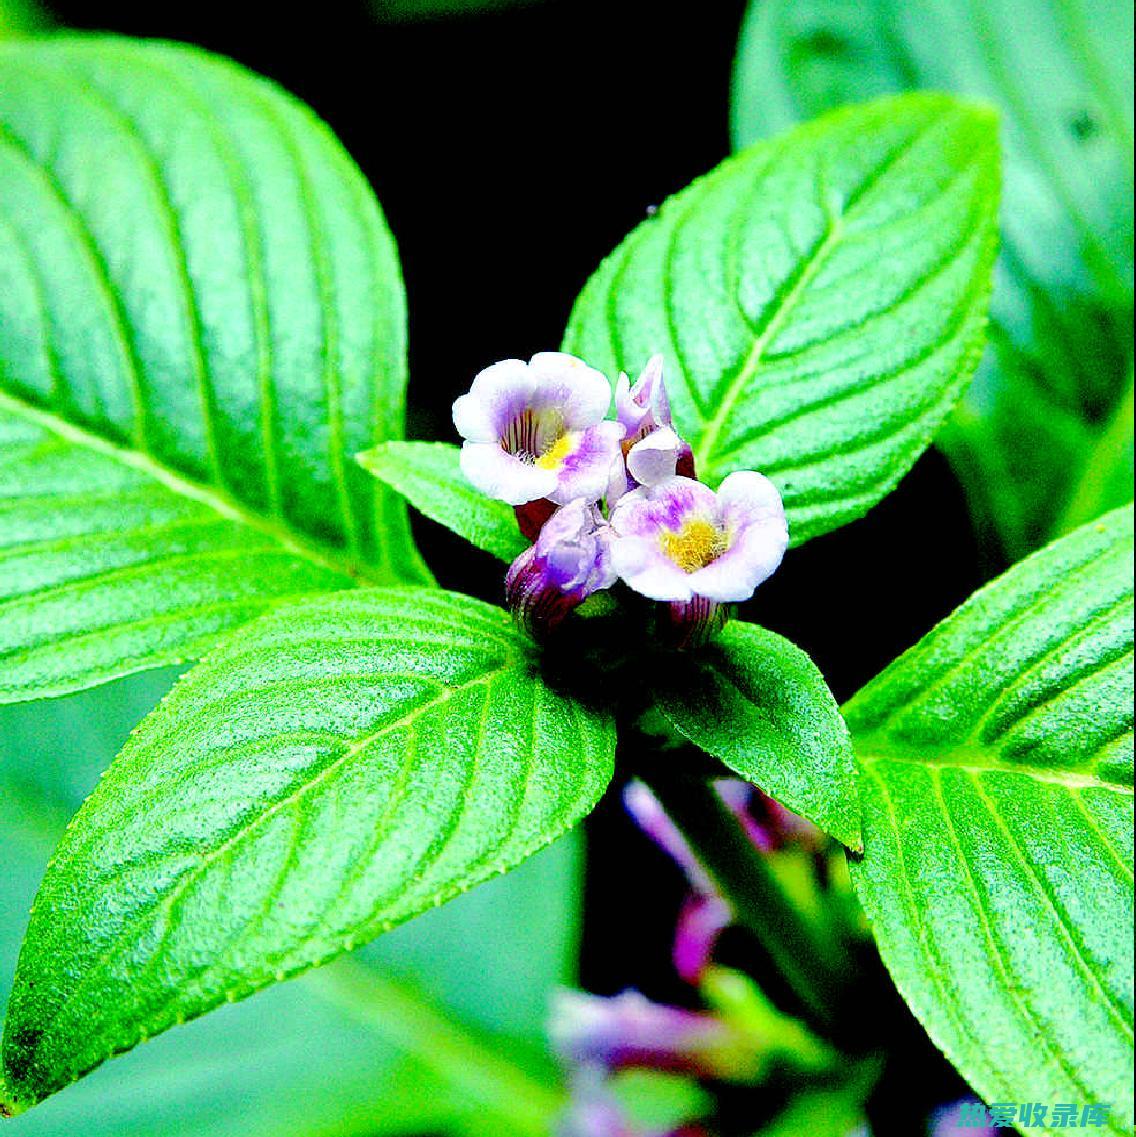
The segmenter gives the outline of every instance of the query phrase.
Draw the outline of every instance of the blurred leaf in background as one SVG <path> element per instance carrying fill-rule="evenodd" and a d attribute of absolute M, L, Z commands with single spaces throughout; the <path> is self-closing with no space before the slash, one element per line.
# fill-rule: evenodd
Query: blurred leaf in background
<path fill-rule="evenodd" d="M 1131 375 L 1133 284 L 1133 152 L 1132 7 L 1123 0 L 918 0 L 900 5 L 887 0 L 752 0 L 744 25 L 734 75 L 732 134 L 737 149 L 836 106 L 912 88 L 948 89 L 993 102 L 1002 112 L 1005 158 L 1003 241 L 992 312 L 991 347 L 967 399 L 940 440 L 964 484 L 980 534 L 998 543 L 1006 559 L 1015 560 L 1050 537 L 1132 497 Z"/>
<path fill-rule="evenodd" d="M 536 4 L 540 0 L 371 0 L 371 6 L 377 18 L 383 22 L 396 22 L 467 16 L 506 10 Z"/>
<path fill-rule="evenodd" d="M 50 23 L 46 15 L 39 6 L 31 0 L 0 0 L 0 39 L 9 36 L 28 34 L 46 29 Z"/>
<path fill-rule="evenodd" d="M 570 836 L 519 869 L 385 937 L 342 962 L 178 1029 L 101 1070 L 12 1124 L 13 1137 L 121 1137 L 160 1137 L 191 1128 L 196 1137 L 235 1137 L 439 1134 L 467 1137 L 544 1132 L 561 1103 L 555 1072 L 542 1049 L 548 994 L 555 985 L 572 982 L 578 931 L 577 909 L 580 845 Z M 170 684 L 172 672 L 138 677 L 58 701 L 5 708 L 0 714 L 0 797 L 4 815 L 0 849 L 0 1000 L 6 997 L 32 897 L 60 831 L 137 721 Z"/>

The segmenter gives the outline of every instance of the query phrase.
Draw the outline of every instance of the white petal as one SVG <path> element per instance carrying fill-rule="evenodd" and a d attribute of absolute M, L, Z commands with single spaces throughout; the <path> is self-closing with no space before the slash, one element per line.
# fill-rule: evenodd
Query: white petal
<path fill-rule="evenodd" d="M 566 428 L 570 430 L 584 429 L 600 422 L 607 415 L 612 399 L 611 386 L 606 376 L 570 354 L 555 352 L 543 352 L 533 356 L 528 367 L 538 382 L 539 402 L 541 406 L 555 406 L 563 416 Z"/>
<path fill-rule="evenodd" d="M 662 427 L 655 430 L 631 447 L 627 457 L 627 468 L 632 477 L 642 485 L 656 485 L 675 475 L 678 453 L 682 443 L 676 433 L 670 427 Z"/>
<path fill-rule="evenodd" d="M 616 536 L 611 542 L 612 565 L 617 575 L 634 590 L 652 599 L 664 601 L 688 601 L 693 595 L 689 576 L 664 555 L 653 540 Z"/>
<path fill-rule="evenodd" d="M 453 420 L 458 433 L 465 439 L 476 442 L 489 442 L 500 438 L 504 419 L 508 417 L 509 408 L 529 404 L 536 381 L 529 371 L 528 365 L 521 360 L 509 359 L 494 364 L 478 373 L 473 382 L 470 392 L 456 400 L 453 406 Z"/>
<path fill-rule="evenodd" d="M 772 481 L 762 474 L 752 471 L 738 471 L 726 476 L 718 490 L 719 501 L 732 513 L 736 510 L 743 516 L 785 516 L 781 495 Z"/>
<path fill-rule="evenodd" d="M 484 443 L 466 441 L 462 448 L 460 463 L 463 473 L 472 484 L 488 496 L 516 506 L 549 496 L 556 484 L 556 472 L 526 464 L 502 450 L 496 442 Z"/>
<path fill-rule="evenodd" d="M 783 517 L 768 515 L 764 519 L 752 522 L 739 530 L 730 549 L 708 565 L 690 575 L 690 584 L 696 594 L 719 602 L 739 602 L 749 599 L 757 587 L 772 575 L 780 564 L 788 545 L 788 532 Z"/>

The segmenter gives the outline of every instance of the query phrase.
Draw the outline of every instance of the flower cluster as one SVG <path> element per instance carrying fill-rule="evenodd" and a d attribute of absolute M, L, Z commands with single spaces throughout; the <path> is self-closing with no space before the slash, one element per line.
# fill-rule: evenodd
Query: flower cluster
<path fill-rule="evenodd" d="M 664 381 L 662 356 L 651 358 L 635 385 L 622 373 L 615 386 L 613 419 L 611 388 L 605 376 L 569 354 L 545 352 L 528 361 L 504 360 L 478 373 L 469 392 L 454 403 L 453 420 L 464 441 L 460 462 L 465 476 L 485 494 L 515 506 L 520 528 L 534 543 L 509 568 L 505 588 L 510 608 L 532 635 L 545 636 L 591 594 L 621 581 L 634 591 L 664 605 L 664 624 L 679 647 L 699 642 L 725 621 L 730 605 L 745 600 L 777 569 L 789 541 L 781 497 L 771 481 L 755 471 L 730 473 L 716 492 L 696 479 L 692 449 L 675 431 Z"/>

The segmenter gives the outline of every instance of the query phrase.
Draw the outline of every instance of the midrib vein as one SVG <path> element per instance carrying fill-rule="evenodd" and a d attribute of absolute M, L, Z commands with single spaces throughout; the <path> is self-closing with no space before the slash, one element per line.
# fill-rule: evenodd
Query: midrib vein
<path fill-rule="evenodd" d="M 894 744 L 878 743 L 871 739 L 858 739 L 854 737 L 857 762 L 869 766 L 881 762 L 895 762 L 922 768 L 927 770 L 949 768 L 980 775 L 994 773 L 1018 774 L 1040 782 L 1046 782 L 1070 789 L 1092 788 L 1132 796 L 1134 787 L 1105 781 L 1095 774 L 1014 763 L 993 761 L 980 752 L 957 747 L 937 749 L 933 756 L 901 752 L 894 749 Z"/>
<path fill-rule="evenodd" d="M 843 233 L 843 215 L 829 215 L 827 231 L 802 268 L 797 280 L 783 298 L 756 339 L 741 367 L 730 383 L 719 404 L 718 409 L 702 433 L 695 450 L 695 467 L 705 472 L 712 466 L 711 459 L 721 432 L 732 412 L 734 406 L 761 365 L 766 349 L 778 333 L 823 264 L 830 250 L 836 245 Z"/>
<path fill-rule="evenodd" d="M 176 494 L 207 506 L 222 517 L 237 522 L 268 536 L 284 549 L 310 562 L 362 585 L 378 586 L 391 583 L 374 575 L 365 567 L 332 548 L 301 536 L 269 518 L 250 510 L 226 494 L 181 476 L 139 451 L 125 449 L 50 412 L 36 408 L 0 389 L 0 409 L 9 411 L 50 431 L 67 442 L 90 450 L 150 477 Z"/>

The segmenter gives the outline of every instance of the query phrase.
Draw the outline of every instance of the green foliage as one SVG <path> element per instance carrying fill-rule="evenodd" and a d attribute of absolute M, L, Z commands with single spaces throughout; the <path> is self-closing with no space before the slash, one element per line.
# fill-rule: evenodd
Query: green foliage
<path fill-rule="evenodd" d="M 292 593 L 342 587 L 348 574 L 380 583 L 425 576 L 408 536 L 403 504 L 356 467 L 353 453 L 402 432 L 405 377 L 405 304 L 394 245 L 372 194 L 334 138 L 306 109 L 271 85 L 226 62 L 184 47 L 97 37 L 0 42 L 0 431 L 6 454 L 5 479 L 23 487 L 6 502 L 0 565 L 0 654 L 22 659 L 4 685 L 3 699 L 52 694 L 199 654 L 227 629 Z"/>
<path fill-rule="evenodd" d="M 1005 158 L 1003 245 L 992 309 L 991 348 L 968 399 L 940 440 L 962 478 L 982 533 L 999 540 L 1012 560 L 1056 534 L 1055 524 L 1100 456 L 1094 444 L 1109 437 L 1109 418 L 1122 399 L 1132 347 L 1133 241 L 1132 8 L 1125 0 L 1007 0 L 993 5 L 961 0 L 921 0 L 900 4 L 883 0 L 753 0 L 745 21 L 735 72 L 732 123 L 737 148 L 838 106 L 913 87 L 949 90 L 995 102 L 1003 115 Z M 1114 483 L 1101 508 L 1132 500 L 1131 480 Z"/>
<path fill-rule="evenodd" d="M 615 734 L 605 716 L 542 684 L 533 647 L 500 611 L 473 600 L 433 590 L 395 589 L 346 592 L 278 610 L 238 631 L 187 676 L 135 733 L 66 832 L 35 901 L 5 1024 L 3 1063 L 10 1108 L 26 1108 L 138 1041 L 327 960 L 519 863 L 568 829 L 593 807 L 611 777 Z"/>
<path fill-rule="evenodd" d="M 862 847 L 853 756 L 847 729 L 825 681 L 809 657 L 789 641 L 753 624 L 733 623 L 706 649 L 670 663 L 656 690 L 657 705 L 674 727 L 691 742 L 721 760 L 733 771 L 854 849 Z"/>
<path fill-rule="evenodd" d="M 630 235 L 593 277 L 575 304 L 564 347 L 613 375 L 621 369 L 634 374 L 654 352 L 664 352 L 677 426 L 693 446 L 699 477 L 715 485 L 730 471 L 756 468 L 772 478 L 784 497 L 792 539 L 797 544 L 859 517 L 893 488 L 929 442 L 965 388 L 981 354 L 995 238 L 999 167 L 995 120 L 986 110 L 941 96 L 907 96 L 833 114 L 731 159 L 672 199 Z"/>
<path fill-rule="evenodd" d="M 460 448 L 449 443 L 405 442 L 386 442 L 358 456 L 361 466 L 402 496 L 423 514 L 507 563 L 513 561 L 529 544 L 520 533 L 513 508 L 505 503 L 488 497 L 472 487 L 459 468 Z"/>
<path fill-rule="evenodd" d="M 542 1040 L 548 993 L 574 977 L 578 844 L 570 836 L 505 876 L 389 934 L 352 958 L 161 1037 L 21 1118 L 13 1132 L 33 1137 L 165 1137 L 192 1122 L 193 1137 L 294 1137 L 299 1128 L 307 1137 L 361 1137 L 428 1132 L 457 1137 L 545 1131 L 534 1123 L 560 1106 L 554 1084 L 521 1046 Z M 173 678 L 159 673 L 72 697 L 0 710 L 0 797 L 5 804 L 0 846 L 0 998 L 6 996 L 29 906 L 48 857 L 73 810 L 92 787 L 135 720 Z M 526 976 L 524 991 L 512 988 L 518 970 Z M 479 983 L 468 982 L 473 958 Z"/>
<path fill-rule="evenodd" d="M 370 5 L 377 19 L 384 22 L 397 22 L 481 14 L 508 10 L 538 2 L 538 0 L 370 0 Z"/>
<path fill-rule="evenodd" d="M 986 1101 L 1099 1101 L 1112 1109 L 1111 1133 L 1131 1133 L 1133 1010 L 1133 707 L 1133 512 L 1128 506 L 1043 549 L 980 592 L 860 692 L 845 708 L 859 759 L 865 847 L 863 859 L 852 866 L 855 882 L 889 971 L 929 1033 Z"/>

